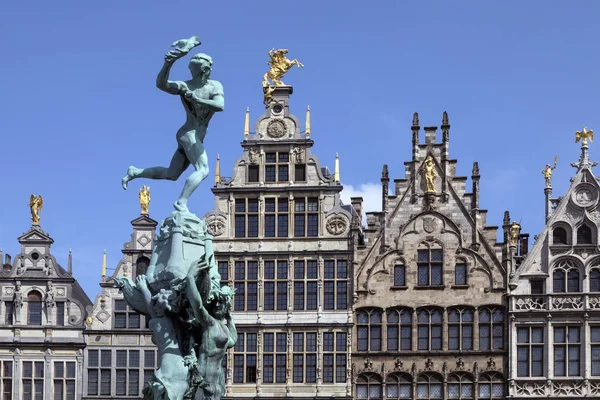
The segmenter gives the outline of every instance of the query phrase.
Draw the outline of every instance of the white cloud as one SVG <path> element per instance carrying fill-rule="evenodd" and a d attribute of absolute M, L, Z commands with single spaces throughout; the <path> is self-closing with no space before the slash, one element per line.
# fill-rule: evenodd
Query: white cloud
<path fill-rule="evenodd" d="M 343 191 L 341 193 L 341 198 L 344 204 L 350 204 L 350 197 L 363 197 L 363 224 L 366 225 L 366 212 L 375 211 L 381 211 L 381 183 L 366 183 L 355 187 L 352 185 L 344 185 Z"/>

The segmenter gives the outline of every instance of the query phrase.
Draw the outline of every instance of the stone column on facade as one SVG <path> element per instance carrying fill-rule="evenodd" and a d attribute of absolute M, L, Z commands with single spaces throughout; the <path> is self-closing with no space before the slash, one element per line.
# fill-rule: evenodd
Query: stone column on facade
<path fill-rule="evenodd" d="M 442 326 L 442 350 L 447 351 L 448 349 L 448 311 L 447 307 L 444 307 L 443 311 Z"/>
<path fill-rule="evenodd" d="M 385 310 L 385 309 L 382 310 L 381 323 L 381 341 L 380 350 L 387 350 L 387 314 Z"/>
<path fill-rule="evenodd" d="M 233 193 L 230 193 L 227 202 L 228 211 L 229 219 L 229 227 L 230 237 L 234 237 L 235 235 L 235 204 L 234 206 L 235 201 L 234 198 Z"/>
<path fill-rule="evenodd" d="M 479 308 L 475 308 L 473 318 L 473 349 L 475 350 L 479 350 L 480 346 L 479 339 Z M 493 342 L 493 332 L 490 332 L 490 341 Z"/>
<path fill-rule="evenodd" d="M 288 237 L 294 237 L 294 222 L 295 202 L 293 193 L 290 192 L 288 202 L 289 202 L 288 207 Z M 291 271 L 291 264 L 289 268 Z"/>
<path fill-rule="evenodd" d="M 78 349 L 77 352 L 76 360 L 77 372 L 77 376 L 79 377 L 77 387 L 77 398 L 81 399 L 83 395 L 83 386 L 84 366 L 83 362 L 84 358 L 83 351 L 82 349 Z"/>
<path fill-rule="evenodd" d="M 550 217 L 552 213 L 551 197 L 552 193 L 552 187 L 548 186 L 544 188 L 545 200 L 545 221 L 547 222 Z"/>
<path fill-rule="evenodd" d="M 325 219 L 326 211 L 324 205 L 324 200 L 325 196 L 324 194 L 320 194 L 318 198 L 319 203 L 318 208 L 320 216 L 319 215 L 318 224 L 318 233 L 319 237 L 323 236 L 324 234 Z"/>
<path fill-rule="evenodd" d="M 293 364 L 293 334 L 291 329 L 287 329 L 287 349 L 286 360 L 287 358 L 286 365 L 286 395 L 290 395 L 291 391 Z"/>
<path fill-rule="evenodd" d="M 52 386 L 53 379 L 48 379 L 48 377 L 52 377 L 52 360 L 53 358 L 51 349 L 47 349 L 44 353 L 44 393 L 47 394 L 53 393 Z M 35 362 L 33 366 L 34 370 L 35 375 Z"/>
<path fill-rule="evenodd" d="M 588 344 L 591 338 L 591 336 L 587 334 L 590 330 L 589 325 L 589 314 L 586 312 L 583 317 L 584 318 L 583 329 L 580 333 L 580 341 L 581 355 L 580 359 L 583 360 L 583 376 L 585 381 L 589 383 L 589 379 L 591 379 L 591 366 L 592 362 L 591 357 L 591 352 L 588 351 Z M 587 385 L 587 393 L 590 393 L 589 389 L 589 385 Z"/>
<path fill-rule="evenodd" d="M 316 359 L 317 365 L 316 370 L 317 374 L 316 379 L 316 393 L 319 394 L 321 393 L 322 377 L 322 366 L 321 368 L 323 357 L 323 348 L 322 331 L 319 329 L 317 332 L 317 361 Z M 335 375 L 334 378 L 335 380 Z"/>
<path fill-rule="evenodd" d="M 545 361 L 546 376 L 550 383 L 554 378 L 554 366 L 553 362 L 554 358 L 554 335 L 552 323 L 552 314 L 548 314 L 546 317 L 546 339 L 547 353 L 546 351 L 547 357 Z M 548 389 L 551 390 L 551 387 Z"/>
<path fill-rule="evenodd" d="M 265 208 L 264 204 L 265 204 L 264 198 L 261 194 L 258 199 L 258 238 L 260 239 L 264 239 L 264 222 Z"/>
<path fill-rule="evenodd" d="M 412 337 L 412 349 L 414 350 L 418 350 L 418 317 L 417 310 L 413 308 L 412 319 L 412 327 L 411 331 Z"/>
<path fill-rule="evenodd" d="M 324 261 L 322 255 L 318 255 L 318 278 L 317 285 L 318 283 L 317 302 L 317 322 L 321 322 L 320 321 L 323 315 L 324 295 L 324 289 L 323 291 L 324 285 L 323 281 L 324 273 Z"/>
<path fill-rule="evenodd" d="M 347 335 L 346 352 L 346 395 L 351 397 L 352 391 L 352 383 L 354 378 L 352 375 L 352 368 L 351 368 L 353 360 L 352 359 L 352 332 L 353 326 L 348 327 Z"/>
<path fill-rule="evenodd" d="M 14 378 L 13 383 L 13 399 L 18 399 L 22 398 L 21 392 L 22 390 L 21 379 L 22 379 L 21 356 L 21 352 L 19 348 L 15 348 L 14 352 L 15 356 L 14 357 L 13 374 Z"/>
<path fill-rule="evenodd" d="M 258 398 L 261 393 L 261 386 L 263 377 L 262 373 L 263 367 L 263 362 L 262 364 L 263 358 L 263 329 L 259 329 L 257 333 L 257 349 L 256 372 L 256 393 Z"/>
<path fill-rule="evenodd" d="M 230 397 L 231 393 L 231 389 L 233 377 L 233 353 L 232 351 L 228 351 L 226 355 L 227 359 L 227 363 L 226 380 L 225 395 Z"/>
<path fill-rule="evenodd" d="M 287 278 L 288 276 L 287 287 L 287 323 L 292 323 L 293 299 L 293 290 L 294 258 L 290 254 L 288 261 L 288 271 Z"/>
<path fill-rule="evenodd" d="M 258 277 L 257 288 L 257 299 L 258 305 L 257 304 L 258 316 L 260 320 L 260 316 L 263 310 L 264 298 L 264 261 L 262 256 L 258 256 L 258 274 L 257 279 Z"/>
<path fill-rule="evenodd" d="M 410 189 L 411 199 L 411 203 L 415 203 L 417 198 L 416 181 L 416 172 L 419 154 L 419 133 L 420 129 L 419 122 L 418 113 L 414 112 L 413 119 L 411 128 L 412 134 L 412 160 L 410 168 L 410 177 L 411 185 Z"/>

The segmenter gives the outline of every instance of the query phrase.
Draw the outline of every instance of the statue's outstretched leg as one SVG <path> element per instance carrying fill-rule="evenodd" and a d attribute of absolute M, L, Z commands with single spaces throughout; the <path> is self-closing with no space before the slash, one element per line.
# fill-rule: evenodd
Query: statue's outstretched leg
<path fill-rule="evenodd" d="M 195 170 L 187 179 L 179 198 L 175 203 L 174 206 L 177 211 L 188 212 L 187 202 L 190 196 L 207 176 L 209 172 L 208 159 L 203 144 L 199 141 L 188 145 L 188 146 L 184 149 L 187 157 L 191 162 Z"/>
<path fill-rule="evenodd" d="M 154 167 L 142 169 L 131 166 L 128 168 L 127 173 L 122 179 L 122 187 L 127 190 L 128 182 L 134 179 L 141 178 L 146 178 L 158 180 L 162 179 L 173 180 L 173 181 L 177 180 L 190 164 L 185 154 L 182 149 L 178 149 L 174 154 L 171 160 L 169 167 Z"/>

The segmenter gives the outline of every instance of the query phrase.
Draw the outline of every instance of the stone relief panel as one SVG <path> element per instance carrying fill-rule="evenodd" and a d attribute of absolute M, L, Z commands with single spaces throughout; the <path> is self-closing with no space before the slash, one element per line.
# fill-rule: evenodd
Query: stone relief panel
<path fill-rule="evenodd" d="M 338 214 L 331 216 L 327 219 L 326 224 L 326 228 L 329 233 L 335 236 L 341 235 L 346 232 L 349 225 L 349 220 L 345 216 Z"/>
<path fill-rule="evenodd" d="M 209 215 L 206 219 L 207 232 L 213 236 L 220 236 L 224 234 L 226 225 L 226 221 L 224 217 L 217 215 Z"/>
<path fill-rule="evenodd" d="M 571 196 L 572 201 L 578 206 L 583 208 L 587 208 L 596 205 L 598 198 L 598 193 L 595 186 L 591 184 L 587 183 L 580 183 L 573 192 Z"/>

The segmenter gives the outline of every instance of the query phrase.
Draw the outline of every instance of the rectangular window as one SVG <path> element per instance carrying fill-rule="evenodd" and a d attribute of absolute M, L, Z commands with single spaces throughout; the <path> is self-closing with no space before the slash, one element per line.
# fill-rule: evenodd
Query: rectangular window
<path fill-rule="evenodd" d="M 418 269 L 418 286 L 440 286 L 444 283 L 442 282 L 443 272 L 443 251 L 440 249 L 422 249 L 418 251 L 417 257 Z"/>
<path fill-rule="evenodd" d="M 234 297 L 234 309 L 237 311 L 253 311 L 257 310 L 258 300 L 258 265 L 257 261 L 248 260 L 244 261 L 235 261 L 234 282 L 234 286 L 236 290 L 236 293 Z"/>
<path fill-rule="evenodd" d="M 235 199 L 235 237 L 258 237 L 258 213 L 259 215 L 258 199 Z"/>
<path fill-rule="evenodd" d="M 264 262 L 264 310 L 287 310 L 287 276 L 288 264 L 287 260 L 268 260 Z"/>
<path fill-rule="evenodd" d="M 293 383 L 316 383 L 317 357 L 316 353 L 317 349 L 316 339 L 317 341 L 317 333 L 313 332 L 303 333 L 297 333 L 293 333 Z"/>
<path fill-rule="evenodd" d="M 318 264 L 316 260 L 295 260 L 294 265 L 294 310 L 317 310 L 318 305 L 317 300 L 318 294 L 317 290 L 318 286 Z"/>
<path fill-rule="evenodd" d="M 129 396 L 136 396 L 139 394 L 140 372 L 140 350 L 116 350 L 116 368 L 115 372 L 116 378 L 116 395 Z"/>
<path fill-rule="evenodd" d="M 125 300 L 115 299 L 114 302 L 114 329 L 140 329 L 141 325 L 141 316 L 128 305 Z"/>
<path fill-rule="evenodd" d="M 289 181 L 289 152 L 274 152 L 270 153 L 265 153 L 265 182 L 282 182 Z"/>
<path fill-rule="evenodd" d="M 406 286 L 405 273 L 405 266 L 403 265 L 396 265 L 394 268 L 394 286 Z"/>
<path fill-rule="evenodd" d="M 234 383 L 255 383 L 257 374 L 257 333 L 242 333 L 238 332 L 238 339 L 234 348 L 234 374 L 233 379 Z"/>
<path fill-rule="evenodd" d="M 220 274 L 221 278 L 220 282 L 221 286 L 228 285 L 229 275 L 229 265 L 228 261 L 218 261 L 217 265 L 219 276 Z"/>
<path fill-rule="evenodd" d="M 295 172 L 295 177 L 294 181 L 297 182 L 305 182 L 306 180 L 306 165 L 304 164 L 297 164 L 294 166 Z"/>
<path fill-rule="evenodd" d="M 253 183 L 259 182 L 259 166 L 257 165 L 249 165 L 248 168 L 248 182 Z"/>
<path fill-rule="evenodd" d="M 42 301 L 28 301 L 28 314 L 27 312 L 28 325 L 42 325 Z"/>
<path fill-rule="evenodd" d="M 42 400 L 44 396 L 44 361 L 22 361 L 22 400 Z"/>
<path fill-rule="evenodd" d="M 111 368 L 112 354 L 111 350 L 93 350 L 89 349 L 88 352 L 87 362 L 88 382 L 88 387 L 87 391 L 88 395 L 111 395 Z"/>
<path fill-rule="evenodd" d="M 323 308 L 326 310 L 342 310 L 347 309 L 347 261 L 343 260 L 326 260 L 324 263 L 324 303 Z"/>
<path fill-rule="evenodd" d="M 144 375 L 144 379 L 143 384 L 145 388 L 149 383 L 154 380 L 154 374 L 156 367 L 156 358 L 157 354 L 156 350 L 144 350 L 144 366 L 143 364 L 144 369 L 143 371 Z"/>
<path fill-rule="evenodd" d="M 580 354 L 581 347 L 580 326 L 563 326 L 561 327 L 554 327 L 554 372 L 555 376 L 580 376 Z"/>
<path fill-rule="evenodd" d="M 455 285 L 467 285 L 467 268 L 466 264 L 462 263 L 460 263 L 455 265 Z"/>
<path fill-rule="evenodd" d="M 6 301 L 5 304 L 5 324 L 8 325 L 13 325 L 14 323 L 14 305 L 13 301 Z"/>
<path fill-rule="evenodd" d="M 56 305 L 56 324 L 59 326 L 64 326 L 65 322 L 65 303 L 63 302 L 57 302 Z"/>
<path fill-rule="evenodd" d="M 323 332 L 323 383 L 346 383 L 346 343 L 347 337 L 345 332 Z"/>
<path fill-rule="evenodd" d="M 544 294 L 545 289 L 544 291 L 545 281 L 542 279 L 531 279 L 530 282 L 530 288 L 531 294 Z"/>
<path fill-rule="evenodd" d="M 318 236 L 319 215 L 318 213 L 319 209 L 318 198 L 295 198 L 294 223 L 294 235 L 297 237 L 314 237 Z"/>
<path fill-rule="evenodd" d="M 6 360 L 2 360 L 0 363 L 0 382 L 1 386 L 0 391 L 3 400 L 13 400 L 13 361 Z"/>
<path fill-rule="evenodd" d="M 541 327 L 519 327 L 517 330 L 517 376 L 522 377 L 539 377 L 544 376 L 544 329 Z"/>
<path fill-rule="evenodd" d="M 54 378 L 53 382 L 54 390 L 54 400 L 75 400 L 76 365 L 76 362 L 54 361 Z"/>
<path fill-rule="evenodd" d="M 264 237 L 288 237 L 288 206 L 289 200 L 286 198 L 265 198 L 264 227 Z"/>
<path fill-rule="evenodd" d="M 590 329 L 591 333 L 590 337 L 591 347 L 590 346 L 591 354 L 591 375 L 596 376 L 600 376 L 600 326 L 591 326 Z"/>

